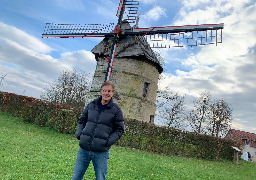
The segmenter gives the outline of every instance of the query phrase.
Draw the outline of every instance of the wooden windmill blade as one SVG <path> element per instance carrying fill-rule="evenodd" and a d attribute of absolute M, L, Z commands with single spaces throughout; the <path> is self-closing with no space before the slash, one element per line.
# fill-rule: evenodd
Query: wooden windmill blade
<path fill-rule="evenodd" d="M 118 38 L 120 34 L 121 30 L 121 24 L 124 12 L 126 1 L 124 0 L 120 0 L 120 1 L 116 16 L 118 17 L 118 22 L 114 30 L 114 37 L 112 46 L 111 50 L 110 57 L 108 60 L 108 66 L 107 71 L 105 77 L 105 82 L 109 81 L 111 76 L 113 64 L 116 50 Z"/>
<path fill-rule="evenodd" d="M 42 38 L 55 37 L 65 38 L 74 37 L 98 37 L 113 36 L 114 24 L 115 23 L 103 24 L 62 24 L 46 23 L 45 29 L 43 35 L 42 33 Z"/>
<path fill-rule="evenodd" d="M 123 34 L 127 35 L 146 36 L 144 35 L 149 36 L 149 41 L 154 41 L 158 43 L 159 41 L 159 45 L 155 46 L 151 46 L 151 48 L 169 48 L 166 46 L 162 46 L 162 44 L 160 41 L 168 40 L 174 42 L 174 47 L 183 47 L 183 45 L 180 45 L 180 42 L 185 39 L 187 43 L 187 46 L 195 46 L 200 45 L 215 44 L 222 43 L 222 30 L 224 27 L 224 23 L 219 23 L 221 24 L 208 24 L 196 25 L 174 26 L 157 27 L 145 28 L 133 28 L 130 32 L 126 32 Z M 189 40 L 193 40 L 197 43 L 195 45 L 189 44 Z M 192 34 L 192 37 L 189 37 L 190 34 Z M 195 31 L 195 37 L 193 37 Z M 220 40 L 218 42 L 218 36 Z M 215 42 L 213 42 L 213 39 L 215 39 Z M 187 35 L 187 37 L 184 36 Z M 219 33 L 217 32 L 220 31 Z M 209 34 L 208 36 L 206 35 Z"/>
<path fill-rule="evenodd" d="M 42 33 L 42 38 L 47 37 L 58 37 L 62 38 L 77 37 L 99 37 L 114 36 L 114 28 L 117 34 L 118 33 L 123 33 L 120 35 L 129 36 L 136 36 L 155 35 L 159 35 L 174 33 L 184 33 L 196 31 L 207 31 L 220 30 L 224 28 L 224 24 L 223 23 L 219 24 L 207 24 L 197 25 L 175 26 L 156 27 L 144 28 L 133 28 L 123 31 L 121 31 L 121 29 L 114 26 L 114 23 L 104 24 L 60 24 L 46 23 L 45 29 L 43 35 Z"/>
<path fill-rule="evenodd" d="M 129 15 L 127 15 L 128 19 L 125 20 L 131 23 L 132 23 L 136 22 L 132 19 L 134 17 L 136 20 L 136 16 L 133 15 L 136 14 L 137 14 L 138 7 L 135 7 L 139 5 L 139 2 L 135 0 L 120 0 L 120 1 L 116 16 L 118 17 L 118 21 L 117 24 L 114 29 L 113 34 L 114 36 L 111 51 L 110 56 L 108 60 L 108 66 L 105 78 L 105 82 L 109 81 L 111 76 L 113 64 L 117 46 L 118 38 L 124 34 L 124 33 L 121 28 L 121 24 L 123 19 L 123 16 L 125 12 L 125 7 L 129 8 L 128 9 Z M 111 36 L 111 34 L 107 34 L 104 36 Z"/>
<path fill-rule="evenodd" d="M 131 34 L 139 34 L 141 35 L 146 34 L 151 35 L 149 34 L 154 34 L 158 33 L 160 34 L 183 32 L 201 31 L 208 30 L 216 30 L 223 29 L 224 27 L 224 23 L 219 23 L 221 24 L 211 24 L 193 25 L 175 26 L 156 27 L 144 28 L 135 28 L 131 31 L 133 32 L 128 32 Z"/>
<path fill-rule="evenodd" d="M 135 22 L 133 18 L 137 19 L 135 15 L 133 14 L 137 14 L 138 7 L 137 6 L 139 5 L 139 1 L 133 0 L 120 0 L 120 1 L 116 16 L 118 17 L 118 22 L 113 31 L 114 37 L 110 55 L 110 59 L 109 57 L 107 72 L 105 78 L 105 82 L 109 81 L 111 76 L 112 69 L 115 55 L 117 46 L 117 44 L 119 37 L 124 35 L 124 31 L 121 29 L 121 25 L 123 18 L 123 16 L 125 12 L 125 8 L 129 9 L 127 10 L 128 14 L 127 15 L 128 19 L 125 19 L 126 21 L 130 23 L 134 23 Z"/>

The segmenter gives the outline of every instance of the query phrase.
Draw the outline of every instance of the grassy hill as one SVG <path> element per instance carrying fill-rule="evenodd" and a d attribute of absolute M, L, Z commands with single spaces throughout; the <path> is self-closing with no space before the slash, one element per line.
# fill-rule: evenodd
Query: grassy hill
<path fill-rule="evenodd" d="M 26 180 L 31 179 L 62 180 L 71 179 L 78 149 L 78 142 L 74 135 L 62 134 L 55 131 L 49 128 L 23 123 L 21 119 L 13 117 L 5 113 L 0 112 L 0 179 L 24 179 Z M 188 158 L 172 156 L 168 157 L 117 146 L 113 146 L 110 151 L 109 165 L 107 178 L 110 180 L 157 180 L 186 179 L 233 179 L 255 179 L 256 175 L 256 163 L 248 162 L 240 160 L 238 166 L 234 165 L 231 161 L 221 160 L 217 162 L 199 159 Z M 94 174 L 93 166 L 90 165 L 84 179 L 95 179 Z"/>

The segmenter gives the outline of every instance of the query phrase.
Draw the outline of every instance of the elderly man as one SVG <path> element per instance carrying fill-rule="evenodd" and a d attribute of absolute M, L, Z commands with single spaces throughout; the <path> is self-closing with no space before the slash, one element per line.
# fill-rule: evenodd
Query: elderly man
<path fill-rule="evenodd" d="M 121 137 L 124 131 L 124 120 L 122 111 L 120 107 L 115 103 L 113 101 L 112 97 L 114 93 L 115 87 L 112 83 L 108 82 L 104 82 L 101 87 L 101 96 L 88 104 L 83 111 L 83 112 L 78 121 L 76 136 L 79 141 L 79 148 L 77 157 L 74 169 L 72 180 L 82 180 L 91 160 L 93 164 L 95 172 L 96 180 L 105 180 L 106 178 L 108 162 L 109 154 L 109 150 L 112 145 Z"/>

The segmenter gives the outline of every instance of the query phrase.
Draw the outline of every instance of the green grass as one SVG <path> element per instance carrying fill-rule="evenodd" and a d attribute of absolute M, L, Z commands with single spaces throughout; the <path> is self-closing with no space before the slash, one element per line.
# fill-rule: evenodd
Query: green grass
<path fill-rule="evenodd" d="M 73 135 L 61 134 L 49 128 L 23 123 L 21 119 L 13 117 L 5 113 L 0 112 L 0 179 L 26 179 L 44 179 L 48 180 L 53 179 L 57 179 L 62 180 L 71 179 L 78 149 L 78 142 Z M 156 180 L 185 179 L 237 179 L 255 179 L 256 175 L 256 163 L 248 162 L 240 160 L 238 166 L 234 165 L 231 161 L 222 160 L 218 162 L 198 159 L 179 157 L 174 156 L 170 157 L 163 156 L 122 147 L 113 146 L 110 150 L 110 155 L 107 179 L 112 180 L 117 180 L 121 179 L 128 180 Z M 93 167 L 91 164 L 87 171 L 84 179 L 95 179 Z"/>

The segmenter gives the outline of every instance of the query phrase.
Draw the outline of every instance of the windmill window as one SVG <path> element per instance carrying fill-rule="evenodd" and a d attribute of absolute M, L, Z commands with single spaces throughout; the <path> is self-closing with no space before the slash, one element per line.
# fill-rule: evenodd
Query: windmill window
<path fill-rule="evenodd" d="M 150 115 L 150 123 L 154 123 L 154 115 Z"/>
<path fill-rule="evenodd" d="M 148 88 L 150 83 L 145 82 L 144 84 L 143 93 L 143 97 L 147 97 L 148 93 Z"/>

